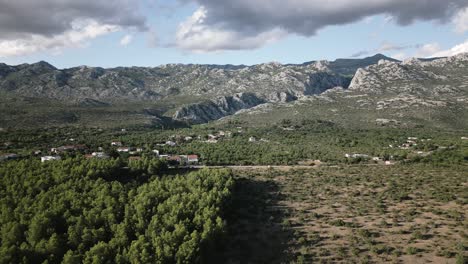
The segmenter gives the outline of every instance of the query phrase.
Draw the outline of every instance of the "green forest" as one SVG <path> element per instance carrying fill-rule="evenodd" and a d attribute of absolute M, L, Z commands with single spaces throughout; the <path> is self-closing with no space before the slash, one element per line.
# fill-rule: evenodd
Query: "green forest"
<path fill-rule="evenodd" d="M 227 170 L 201 170 L 182 175 L 163 175 L 166 167 L 162 161 L 146 159 L 125 164 L 120 159 L 100 160 L 87 160 L 77 157 L 55 162 L 44 163 L 31 159 L 0 163 L 0 201 L 1 213 L 0 218 L 1 234 L 0 263 L 185 263 L 200 262 L 215 244 L 216 238 L 223 233 L 226 224 L 223 218 L 223 209 L 230 198 L 233 181 L 231 172 Z"/>

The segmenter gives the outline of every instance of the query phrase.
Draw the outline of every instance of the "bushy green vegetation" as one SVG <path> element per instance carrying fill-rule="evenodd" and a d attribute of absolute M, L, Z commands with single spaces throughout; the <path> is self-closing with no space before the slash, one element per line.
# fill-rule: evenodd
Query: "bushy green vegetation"
<path fill-rule="evenodd" d="M 225 229 L 225 221 L 222 217 L 223 206 L 230 197 L 233 183 L 230 172 L 226 170 L 203 170 L 180 176 L 162 176 L 165 165 L 157 161 L 147 160 L 131 162 L 128 169 L 119 159 L 103 160 L 86 160 L 79 157 L 45 163 L 34 160 L 11 161 L 0 164 L 0 220 L 1 232 L 0 263 L 189 263 L 201 261 L 204 255 L 213 247 L 217 237 Z"/>
<path fill-rule="evenodd" d="M 109 143 L 113 141 L 121 141 L 126 146 L 140 147 L 144 149 L 142 156 L 153 156 L 151 149 L 158 149 L 161 154 L 198 154 L 205 165 L 293 165 L 305 160 L 319 160 L 329 163 L 352 163 L 369 162 L 369 158 L 365 159 L 345 159 L 345 153 L 358 153 L 389 160 L 446 165 L 462 164 L 468 162 L 468 141 L 460 139 L 466 131 L 442 131 L 427 129 L 402 129 L 388 128 L 366 129 L 346 129 L 332 122 L 312 119 L 298 122 L 284 118 L 281 122 L 265 127 L 243 127 L 243 123 L 234 122 L 223 125 L 203 125 L 182 129 L 166 130 L 137 127 L 126 128 L 126 132 L 116 129 L 101 129 L 97 128 L 77 129 L 73 127 L 30 130 L 20 130 L 0 133 L 0 142 L 10 142 L 12 145 L 2 151 L 29 155 L 33 151 L 39 149 L 46 151 L 53 147 L 70 144 L 87 144 L 90 153 L 101 147 L 110 155 L 113 149 Z M 220 131 L 229 131 L 233 135 L 229 137 L 222 138 L 216 143 L 212 144 L 204 142 L 209 134 L 215 134 Z M 402 149 L 398 147 L 407 141 L 409 137 L 418 137 L 417 145 L 409 149 Z M 174 147 L 157 145 L 172 140 L 178 144 Z M 194 140 L 184 141 L 186 136 L 191 136 Z M 256 138 L 256 142 L 249 142 L 250 137 Z M 420 151 L 425 152 L 424 156 L 416 153 Z M 73 137 L 73 142 L 69 141 Z"/>

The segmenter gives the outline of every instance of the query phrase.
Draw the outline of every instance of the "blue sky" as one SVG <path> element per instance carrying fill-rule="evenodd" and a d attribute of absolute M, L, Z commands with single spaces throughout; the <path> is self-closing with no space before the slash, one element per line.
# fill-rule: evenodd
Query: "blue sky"
<path fill-rule="evenodd" d="M 7 51 L 0 53 L 0 61 L 9 64 L 29 63 L 44 60 L 60 68 L 82 65 L 107 67 L 124 66 L 156 66 L 169 63 L 226 64 L 255 64 L 274 61 L 285 63 L 300 63 L 313 60 L 359 57 L 365 57 L 380 53 L 402 59 L 413 56 L 422 57 L 437 55 L 453 55 L 453 48 L 459 45 L 457 52 L 467 51 L 467 9 L 460 8 L 443 17 L 420 18 L 415 14 L 415 19 L 409 22 L 401 20 L 404 14 L 373 11 L 369 11 L 369 15 L 363 14 L 351 21 L 326 23 L 318 20 L 312 20 L 313 29 L 297 30 L 289 25 L 298 23 L 285 15 L 278 19 L 275 13 L 252 10 L 256 14 L 274 18 L 271 23 L 260 23 L 252 29 L 234 20 L 224 21 L 218 17 L 211 18 L 210 14 L 227 10 L 215 10 L 220 6 L 208 1 L 186 1 L 169 5 L 167 1 L 142 1 L 139 6 L 135 6 L 135 17 L 127 19 L 131 21 L 141 18 L 145 20 L 123 24 L 107 18 L 81 16 L 91 21 L 98 21 L 93 25 L 91 33 L 82 36 L 72 33 L 77 27 L 59 29 L 53 33 L 44 33 L 34 28 L 16 32 L 14 27 L 5 29 L 11 36 L 5 39 L 0 39 L 0 47 Z M 203 15 L 203 19 L 186 22 L 197 13 Z M 193 32 L 206 34 L 202 39 L 192 38 Z M 184 23 L 190 32 L 184 35 L 180 33 Z M 31 36 L 38 38 L 36 42 L 30 41 Z M 53 6 L 54 0 L 47 0 L 48 4 Z M 336 9 L 337 16 L 344 10 Z M 127 6 L 129 1 L 120 1 Z M 50 41 L 50 45 L 42 45 Z M 232 44 L 239 40 L 239 44 Z"/>

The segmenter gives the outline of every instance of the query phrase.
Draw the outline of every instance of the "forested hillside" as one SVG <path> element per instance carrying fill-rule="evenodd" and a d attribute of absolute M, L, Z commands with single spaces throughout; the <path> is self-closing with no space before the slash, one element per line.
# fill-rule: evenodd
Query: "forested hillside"
<path fill-rule="evenodd" d="M 160 176 L 166 165 L 162 161 L 148 160 L 129 162 L 128 167 L 117 159 L 107 160 L 85 160 L 80 158 L 42 164 L 35 160 L 14 161 L 0 164 L 0 216 L 1 236 L 0 263 L 188 263 L 201 261 L 205 253 L 210 250 L 216 238 L 225 228 L 225 223 L 221 216 L 223 205 L 230 196 L 233 183 L 229 170 L 203 170 L 180 176 Z"/>

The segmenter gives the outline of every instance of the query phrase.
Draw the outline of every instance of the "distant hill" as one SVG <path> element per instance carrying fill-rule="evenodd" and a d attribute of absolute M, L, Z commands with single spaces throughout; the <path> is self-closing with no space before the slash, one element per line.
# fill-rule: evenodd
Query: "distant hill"
<path fill-rule="evenodd" d="M 391 60 L 380 60 L 377 64 L 362 68 L 357 71 L 348 89 L 332 89 L 321 94 L 302 98 L 296 101 L 285 104 L 265 104 L 223 120 L 220 122 L 236 121 L 257 126 L 278 123 L 285 119 L 303 120 L 312 118 L 326 120 L 346 126 L 356 128 L 389 126 L 393 127 L 408 128 L 416 126 L 424 126 L 441 129 L 468 129 L 468 64 L 468 54 L 461 54 L 453 57 L 428 60 L 413 59 L 402 62 Z"/>
<path fill-rule="evenodd" d="M 300 65 L 269 63 L 250 66 L 238 65 L 196 65 L 170 64 L 157 67 L 120 67 L 107 69 L 83 66 L 66 69 L 58 69 L 46 62 L 13 66 L 0 63 L 0 101 L 4 110 L 0 115 L 0 120 L 5 127 L 16 127 L 20 122 L 11 120 L 31 120 L 24 125 L 35 125 L 34 120 L 41 120 L 40 125 L 49 126 L 49 118 L 55 126 L 65 120 L 65 124 L 114 125 L 127 123 L 153 125 L 173 119 L 170 123 L 200 123 L 212 121 L 266 104 L 275 105 L 292 104 L 320 96 L 337 87 L 356 91 L 360 90 L 377 94 L 393 90 L 402 92 L 400 85 L 408 85 L 412 83 L 419 88 L 407 92 L 413 95 L 417 93 L 426 96 L 439 96 L 433 90 L 425 89 L 424 85 L 432 87 L 438 82 L 449 90 L 465 83 L 453 83 L 453 76 L 463 75 L 450 65 L 463 61 L 463 56 L 445 59 L 422 60 L 403 62 L 379 54 L 362 59 L 338 59 L 332 62 L 326 61 L 308 62 Z M 382 72 L 374 72 L 382 68 Z M 443 61 L 444 67 L 439 66 Z"/>

